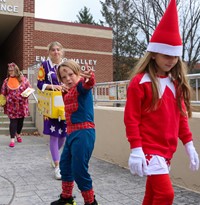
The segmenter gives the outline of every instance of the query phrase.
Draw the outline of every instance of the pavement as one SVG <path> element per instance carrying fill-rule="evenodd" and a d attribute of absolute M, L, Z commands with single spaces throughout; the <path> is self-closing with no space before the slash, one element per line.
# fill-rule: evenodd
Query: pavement
<path fill-rule="evenodd" d="M 13 149 L 8 146 L 9 142 L 9 136 L 1 135 L 0 138 L 0 205 L 49 205 L 52 201 L 56 200 L 61 192 L 61 180 L 54 180 L 54 170 L 51 164 L 51 159 L 49 149 L 49 136 L 22 136 L 23 142 L 18 144 L 16 141 L 16 145 Z M 97 201 L 102 205 L 141 205 L 144 194 L 145 186 L 145 178 L 141 178 L 130 174 L 129 170 L 93 157 L 92 156 L 90 163 L 90 171 Z M 175 199 L 173 205 L 200 205 L 200 193 L 193 192 L 174 185 L 175 195 Z M 75 186 L 74 191 L 75 199 L 78 205 L 83 205 L 83 199 L 76 185 Z"/>

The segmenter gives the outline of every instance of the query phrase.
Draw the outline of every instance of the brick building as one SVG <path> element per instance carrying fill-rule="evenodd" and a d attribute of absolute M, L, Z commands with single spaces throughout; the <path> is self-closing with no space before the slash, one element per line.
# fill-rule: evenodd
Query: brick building
<path fill-rule="evenodd" d="M 34 0 L 0 0 L 0 68 L 1 72 L 0 77 L 0 86 L 2 83 L 3 79 L 5 79 L 7 70 L 7 63 L 14 62 L 26 73 L 29 66 L 46 58 L 47 54 L 47 45 L 53 41 L 58 41 L 63 45 L 65 53 L 65 58 L 71 58 L 77 61 L 82 66 L 87 62 L 95 71 L 97 82 L 108 82 L 113 80 L 113 70 L 112 47 L 112 29 L 107 27 L 89 25 L 59 21 L 48 20 L 35 18 L 34 7 Z"/>

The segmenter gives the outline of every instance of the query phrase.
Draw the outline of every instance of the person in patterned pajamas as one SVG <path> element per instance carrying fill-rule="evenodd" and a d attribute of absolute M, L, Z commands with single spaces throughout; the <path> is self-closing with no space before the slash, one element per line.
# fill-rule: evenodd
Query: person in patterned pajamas
<path fill-rule="evenodd" d="M 65 113 L 67 125 L 67 136 L 65 144 L 61 157 L 60 165 L 62 178 L 62 192 L 59 199 L 51 203 L 51 205 L 75 205 L 76 203 L 72 197 L 72 193 L 75 181 L 83 197 L 85 205 L 98 205 L 98 204 L 95 198 L 92 184 L 92 180 L 88 172 L 89 162 L 94 148 L 95 138 L 95 128 L 94 119 L 93 102 L 92 89 L 95 83 L 94 73 L 90 70 L 86 70 L 83 72 L 81 72 L 80 67 L 76 62 L 72 60 L 67 61 L 62 63 L 58 68 L 58 77 L 62 83 L 64 83 L 66 87 L 63 91 L 63 98 L 65 106 Z"/>
<path fill-rule="evenodd" d="M 189 128 L 188 119 L 191 115 L 190 94 L 190 87 L 185 76 L 185 66 L 180 57 L 182 54 L 182 44 L 178 27 L 178 16 L 175 0 L 171 1 L 164 15 L 156 29 L 147 48 L 147 52 L 134 69 L 133 76 L 128 87 L 127 94 L 127 101 L 125 106 L 124 119 L 126 130 L 126 135 L 130 144 L 131 151 L 128 162 L 131 173 L 141 176 L 147 175 L 145 196 L 142 205 L 173 205 L 174 193 L 169 174 L 170 162 L 177 147 L 178 138 L 181 140 L 190 159 L 190 168 L 194 171 L 199 170 L 199 158 L 194 146 L 193 141 L 192 134 Z"/>
<path fill-rule="evenodd" d="M 7 77 L 4 81 L 1 90 L 1 94 L 3 94 L 6 98 L 6 104 L 4 107 L 4 113 L 8 115 L 9 120 L 10 118 L 10 123 L 9 128 L 11 140 L 9 146 L 14 148 L 15 144 L 15 136 L 16 138 L 18 143 L 22 143 L 22 139 L 20 135 L 23 127 L 24 118 L 28 116 L 29 115 L 28 102 L 28 98 L 21 95 L 21 93 L 31 86 L 28 80 L 21 72 L 18 66 L 14 63 L 10 63 L 9 65 L 8 63 L 8 72 Z"/>

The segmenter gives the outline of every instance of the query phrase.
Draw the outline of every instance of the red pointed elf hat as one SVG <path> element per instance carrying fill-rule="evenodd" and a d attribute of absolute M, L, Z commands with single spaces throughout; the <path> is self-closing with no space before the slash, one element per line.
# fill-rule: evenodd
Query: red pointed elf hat
<path fill-rule="evenodd" d="M 176 5 L 176 0 L 171 0 L 163 16 L 155 30 L 147 48 L 147 51 L 152 52 L 164 54 L 172 56 L 182 56 L 182 42 L 179 31 L 178 14 L 177 8 Z"/>

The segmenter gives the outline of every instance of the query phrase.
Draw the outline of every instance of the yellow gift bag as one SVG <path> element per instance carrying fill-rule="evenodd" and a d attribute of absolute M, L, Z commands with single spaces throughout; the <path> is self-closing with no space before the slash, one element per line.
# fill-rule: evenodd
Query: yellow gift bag
<path fill-rule="evenodd" d="M 64 104 L 63 101 L 61 91 L 55 91 L 45 90 L 43 93 L 41 90 L 37 89 L 38 97 L 38 110 L 44 115 L 48 117 L 58 119 L 65 120 Z"/>
<path fill-rule="evenodd" d="M 6 102 L 6 97 L 2 94 L 0 94 L 0 106 L 5 106 Z"/>

